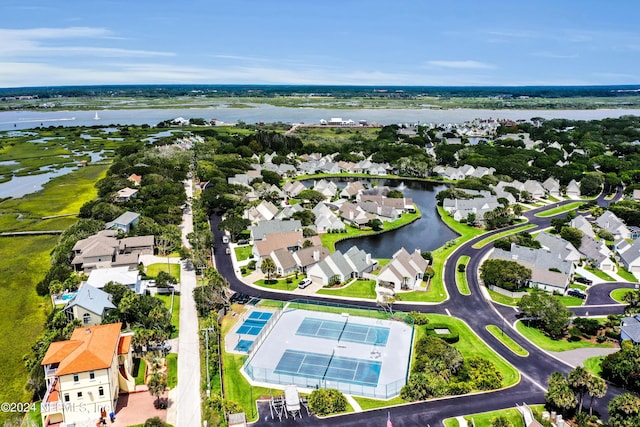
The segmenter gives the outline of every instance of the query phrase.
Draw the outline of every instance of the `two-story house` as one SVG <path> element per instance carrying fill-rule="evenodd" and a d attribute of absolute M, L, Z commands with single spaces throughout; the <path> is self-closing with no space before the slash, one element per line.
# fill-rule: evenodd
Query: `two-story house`
<path fill-rule="evenodd" d="M 47 389 L 41 405 L 42 426 L 46 427 L 63 423 L 67 425 L 94 425 L 100 418 L 103 410 L 107 413 L 115 412 L 119 393 L 132 391 L 135 387 L 135 382 L 130 373 L 132 369 L 131 335 L 121 335 L 121 323 L 77 328 L 69 340 L 51 343 L 42 361 Z"/>

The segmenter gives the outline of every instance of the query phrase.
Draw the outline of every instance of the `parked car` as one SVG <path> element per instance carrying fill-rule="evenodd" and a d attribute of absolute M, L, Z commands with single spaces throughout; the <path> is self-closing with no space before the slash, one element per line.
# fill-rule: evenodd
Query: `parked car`
<path fill-rule="evenodd" d="M 237 244 L 240 245 L 246 245 L 250 242 L 249 241 L 245 239 L 241 239 L 237 241 Z"/>
<path fill-rule="evenodd" d="M 166 342 L 160 342 L 162 343 L 157 343 L 148 345 L 147 348 L 148 351 L 157 351 L 161 352 L 165 354 L 169 352 L 172 348 L 170 343 Z"/>
<path fill-rule="evenodd" d="M 230 298 L 230 303 L 246 304 L 251 298 L 250 296 L 242 293 L 234 293 Z"/>
<path fill-rule="evenodd" d="M 588 279 L 584 277 L 579 276 L 574 278 L 574 281 L 580 283 L 587 285 L 591 285 L 593 283 L 592 280 Z"/>
<path fill-rule="evenodd" d="M 578 297 L 579 298 L 584 299 L 587 297 L 586 293 L 585 293 L 578 289 L 571 289 L 566 293 L 570 296 Z"/>
<path fill-rule="evenodd" d="M 228 256 L 229 255 L 231 254 L 231 250 L 228 246 L 225 250 L 225 252 Z"/>
<path fill-rule="evenodd" d="M 307 278 L 305 278 L 298 284 L 298 288 L 303 289 L 304 289 L 310 285 L 311 285 L 312 282 L 311 279 Z"/>
<path fill-rule="evenodd" d="M 226 244 L 229 243 L 229 237 L 225 235 L 223 235 L 222 238 L 222 242 Z"/>

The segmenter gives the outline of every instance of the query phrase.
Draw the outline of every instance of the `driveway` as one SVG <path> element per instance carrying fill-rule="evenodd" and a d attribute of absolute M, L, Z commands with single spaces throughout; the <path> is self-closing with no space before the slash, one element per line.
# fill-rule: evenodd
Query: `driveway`
<path fill-rule="evenodd" d="M 124 427 L 139 424 L 143 424 L 147 419 L 158 416 L 165 422 L 167 418 L 167 410 L 161 410 L 155 409 L 154 404 L 155 397 L 151 396 L 149 392 L 136 392 L 138 393 L 122 394 L 119 397 L 116 409 L 116 420 L 112 424 L 107 418 L 107 425 L 115 427 Z M 166 392 L 163 397 L 168 397 Z"/>

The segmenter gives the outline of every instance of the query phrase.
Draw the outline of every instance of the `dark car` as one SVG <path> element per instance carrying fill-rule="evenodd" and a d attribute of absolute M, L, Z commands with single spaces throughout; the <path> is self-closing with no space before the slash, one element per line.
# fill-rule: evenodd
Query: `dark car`
<path fill-rule="evenodd" d="M 231 296 L 229 301 L 232 303 L 245 304 L 252 298 L 248 295 L 241 293 L 236 293 Z"/>
<path fill-rule="evenodd" d="M 156 351 L 161 352 L 164 354 L 168 353 L 171 349 L 171 345 L 167 342 L 162 342 L 160 343 L 150 344 L 147 348 L 148 351 Z"/>
<path fill-rule="evenodd" d="M 579 297 L 577 298 L 585 299 L 587 295 L 585 293 L 578 289 L 571 289 L 566 293 L 570 296 Z"/>
<path fill-rule="evenodd" d="M 587 285 L 591 285 L 593 283 L 592 280 L 588 279 L 584 277 L 577 277 L 573 279 L 575 280 L 573 281 Z"/>

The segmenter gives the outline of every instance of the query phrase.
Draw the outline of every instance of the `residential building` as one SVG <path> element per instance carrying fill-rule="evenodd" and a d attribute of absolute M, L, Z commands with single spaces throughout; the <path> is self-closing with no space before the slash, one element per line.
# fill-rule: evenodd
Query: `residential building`
<path fill-rule="evenodd" d="M 284 184 L 283 189 L 284 193 L 289 197 L 295 198 L 296 197 L 300 194 L 300 192 L 307 189 L 300 181 L 289 181 Z"/>
<path fill-rule="evenodd" d="M 359 181 L 354 181 L 348 183 L 344 189 L 340 193 L 340 197 L 347 199 L 353 199 L 365 189 L 364 185 Z"/>
<path fill-rule="evenodd" d="M 377 266 L 377 262 L 371 258 L 371 255 L 362 250 L 358 249 L 357 246 L 352 246 L 348 251 L 343 254 L 339 251 L 336 251 L 308 269 L 307 276 L 316 283 L 320 283 L 326 286 L 333 280 L 343 282 L 353 278 L 361 278 L 364 273 L 372 271 Z"/>
<path fill-rule="evenodd" d="M 580 253 L 571 243 L 559 236 L 548 233 L 543 231 L 537 235 L 535 239 L 542 245 L 542 247 L 556 254 L 563 259 L 575 263 L 579 261 L 581 257 Z"/>
<path fill-rule="evenodd" d="M 284 233 L 302 230 L 302 226 L 300 220 L 273 220 L 269 221 L 261 221 L 256 225 L 250 227 L 250 233 L 251 239 L 255 242 L 263 240 L 265 235 L 277 233 Z"/>
<path fill-rule="evenodd" d="M 544 187 L 538 181 L 534 180 L 526 180 L 523 185 L 522 190 L 528 192 L 532 198 L 537 199 L 545 197 L 546 191 Z"/>
<path fill-rule="evenodd" d="M 449 213 L 457 221 L 468 218 L 469 213 L 476 214 L 476 222 L 480 223 L 484 223 L 484 214 L 493 210 L 500 206 L 501 206 L 495 196 L 485 197 L 469 199 L 443 199 L 443 209 Z"/>
<path fill-rule="evenodd" d="M 245 211 L 243 217 L 250 220 L 253 223 L 272 220 L 278 212 L 278 208 L 268 201 L 262 201 L 261 203 L 246 210 Z"/>
<path fill-rule="evenodd" d="M 104 230 L 88 238 L 79 240 L 73 247 L 73 251 L 74 257 L 71 263 L 76 271 L 83 271 L 87 273 L 96 268 L 106 268 L 118 266 L 125 266 L 131 269 L 136 269 L 138 266 L 139 255 L 146 254 L 153 254 L 154 244 L 154 236 L 139 236 L 123 238 L 119 240 L 114 237 L 118 234 L 115 230 Z"/>
<path fill-rule="evenodd" d="M 326 258 L 330 253 L 328 249 L 323 246 L 319 245 L 315 245 L 309 247 L 300 249 L 297 251 L 293 252 L 292 256 L 295 260 L 299 271 L 305 274 L 309 268 Z"/>
<path fill-rule="evenodd" d="M 569 222 L 569 226 L 577 229 L 581 231 L 583 235 L 587 235 L 591 237 L 595 237 L 595 232 L 594 234 L 593 228 L 590 222 L 586 218 L 586 217 L 582 215 L 578 215 Z"/>
<path fill-rule="evenodd" d="M 120 202 L 122 203 L 130 201 L 133 198 L 135 198 L 138 191 L 137 189 L 133 189 L 128 187 L 125 188 L 117 191 L 116 196 L 115 194 L 114 201 L 116 202 Z"/>
<path fill-rule="evenodd" d="M 640 239 L 636 239 L 630 244 L 625 241 L 616 244 L 617 251 L 620 261 L 626 269 L 628 271 L 632 273 L 640 273 Z"/>
<path fill-rule="evenodd" d="M 47 390 L 41 404 L 42 425 L 46 427 L 56 425 L 95 425 L 100 418 L 103 410 L 107 413 L 115 412 L 119 393 L 134 391 L 135 381 L 131 374 L 133 366 L 131 348 L 131 335 L 121 335 L 121 323 L 76 328 L 68 340 L 51 343 L 43 359 L 42 363 Z"/>
<path fill-rule="evenodd" d="M 116 308 L 112 301 L 112 295 L 88 284 L 84 284 L 79 289 L 75 296 L 63 309 L 69 321 L 76 319 L 82 322 L 82 326 L 90 326 L 99 325 L 109 311 Z"/>
<path fill-rule="evenodd" d="M 567 185 L 566 190 L 566 195 L 573 198 L 579 198 L 580 196 L 580 187 L 579 183 L 572 179 Z"/>
<path fill-rule="evenodd" d="M 110 268 L 105 268 L 95 269 L 91 271 L 87 280 L 86 283 L 101 290 L 107 283 L 112 282 L 127 286 L 130 289 L 137 293 L 141 293 L 141 278 L 139 272 L 136 270 L 131 270 L 126 267 L 114 267 Z"/>
<path fill-rule="evenodd" d="M 613 257 L 613 253 L 602 240 L 596 240 L 593 235 L 583 234 L 579 251 L 585 257 L 587 261 L 598 269 L 604 271 L 615 271 L 616 265 L 612 259 Z"/>
<path fill-rule="evenodd" d="M 428 266 L 428 262 L 421 256 L 419 248 L 410 254 L 404 247 L 394 254 L 391 261 L 380 270 L 377 277 L 377 284 L 380 286 L 389 287 L 397 291 L 408 288 L 412 289 L 420 285 L 424 277 L 424 273 Z"/>
<path fill-rule="evenodd" d="M 549 195 L 557 198 L 561 197 L 560 186 L 560 185 L 559 181 L 552 177 L 548 177 L 542 184 L 542 187 L 547 191 Z"/>
<path fill-rule="evenodd" d="M 621 329 L 620 338 L 622 342 L 628 340 L 632 342 L 636 345 L 640 344 L 640 315 L 636 314 L 635 316 L 631 317 L 626 317 L 621 320 L 620 331 Z"/>
<path fill-rule="evenodd" d="M 139 222 L 140 214 L 128 211 L 111 221 L 105 224 L 105 229 L 110 230 L 121 230 L 125 233 L 129 233 L 132 227 L 133 227 Z"/>
<path fill-rule="evenodd" d="M 631 239 L 631 233 L 622 220 L 619 219 L 613 212 L 609 211 L 605 211 L 601 216 L 596 219 L 595 223 L 601 228 L 612 233 L 615 239 Z"/>
<path fill-rule="evenodd" d="M 129 181 L 135 186 L 140 186 L 141 184 L 142 178 L 143 177 L 134 173 L 127 178 L 128 182 Z"/>

